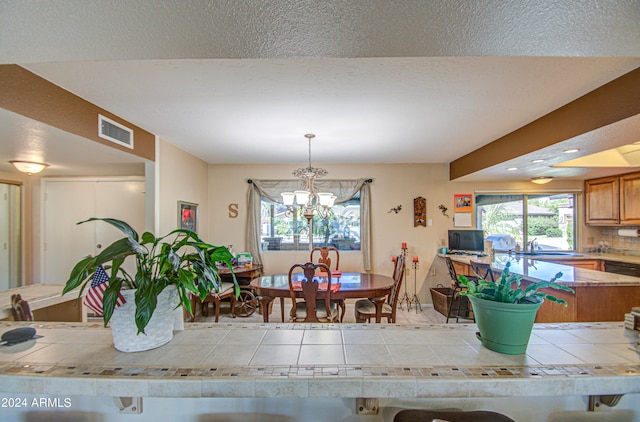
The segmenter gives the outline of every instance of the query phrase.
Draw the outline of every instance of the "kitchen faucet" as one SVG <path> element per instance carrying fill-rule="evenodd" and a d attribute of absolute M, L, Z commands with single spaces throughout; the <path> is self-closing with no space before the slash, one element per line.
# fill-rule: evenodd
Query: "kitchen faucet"
<path fill-rule="evenodd" d="M 537 243 L 537 238 L 532 239 L 534 240 L 529 241 L 530 249 L 530 253 L 533 254 L 535 253 L 536 241 Z"/>

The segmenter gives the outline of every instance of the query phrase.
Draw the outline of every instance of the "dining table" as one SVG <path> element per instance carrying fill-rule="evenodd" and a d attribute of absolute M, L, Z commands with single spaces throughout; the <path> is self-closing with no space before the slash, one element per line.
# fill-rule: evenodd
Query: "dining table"
<path fill-rule="evenodd" d="M 331 300 L 338 300 L 358 298 L 370 298 L 376 306 L 376 323 L 381 322 L 382 308 L 387 297 L 391 292 L 394 285 L 393 277 L 379 274 L 356 272 L 332 272 L 331 283 Z M 270 305 L 275 298 L 280 298 L 282 322 L 285 322 L 284 305 L 285 298 L 291 298 L 287 273 L 264 275 L 251 281 L 250 286 L 259 297 L 264 322 L 269 322 Z M 326 273 L 315 273 L 320 283 L 326 282 L 328 277 Z M 292 276 L 292 281 L 297 282 L 304 278 L 304 274 L 295 272 Z M 303 298 L 303 290 L 297 290 L 294 286 L 294 291 L 297 298 Z M 337 284 L 339 288 L 333 286 Z"/>

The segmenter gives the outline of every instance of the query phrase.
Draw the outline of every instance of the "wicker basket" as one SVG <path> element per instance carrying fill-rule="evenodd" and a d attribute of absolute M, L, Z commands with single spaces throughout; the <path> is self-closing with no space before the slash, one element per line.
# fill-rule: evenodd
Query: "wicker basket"
<path fill-rule="evenodd" d="M 460 307 L 460 314 L 457 316 L 464 317 L 468 317 L 470 308 L 468 297 L 458 295 L 451 304 L 451 299 L 454 292 L 454 289 L 440 285 L 430 289 L 434 309 L 445 316 L 455 316 L 455 312 L 457 311 L 459 301 L 462 300 Z M 453 314 L 449 315 L 449 306 L 452 305 Z"/>

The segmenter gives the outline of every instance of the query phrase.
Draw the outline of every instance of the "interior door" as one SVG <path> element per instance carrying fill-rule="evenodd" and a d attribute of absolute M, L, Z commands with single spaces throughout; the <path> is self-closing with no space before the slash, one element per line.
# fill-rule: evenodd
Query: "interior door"
<path fill-rule="evenodd" d="M 140 179 L 129 180 L 109 179 L 83 179 L 77 180 L 46 181 L 43 214 L 44 224 L 43 283 L 52 284 L 62 284 L 66 282 L 74 265 L 85 256 L 98 254 L 101 249 L 123 236 L 120 231 L 105 223 L 94 222 L 77 225 L 78 222 L 93 217 L 108 217 L 120 219 L 130 224 L 137 230 L 144 229 L 144 181 Z"/>
<path fill-rule="evenodd" d="M 126 181 L 101 181 L 97 183 L 95 191 L 96 195 L 95 217 L 104 217 L 115 218 L 126 222 L 136 230 L 140 237 L 144 231 L 145 225 L 145 182 L 140 180 L 128 180 Z M 109 224 L 101 222 L 87 223 L 95 227 L 95 237 L 96 255 L 102 249 L 124 236 L 122 232 Z M 134 258 L 129 258 L 122 267 L 133 277 L 135 273 L 135 262 Z"/>
<path fill-rule="evenodd" d="M 9 185 L 0 183 L 0 290 L 5 290 L 9 288 L 10 267 L 9 264 L 9 210 L 8 191 Z"/>

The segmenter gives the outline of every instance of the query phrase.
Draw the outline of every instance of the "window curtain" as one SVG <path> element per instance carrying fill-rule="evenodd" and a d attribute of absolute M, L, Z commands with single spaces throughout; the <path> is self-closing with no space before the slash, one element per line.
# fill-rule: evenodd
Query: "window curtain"
<path fill-rule="evenodd" d="M 254 263 L 259 264 L 263 263 L 261 252 L 260 237 L 261 209 L 261 197 L 263 196 L 272 201 L 282 203 L 281 192 L 300 190 L 302 180 L 257 180 L 248 180 L 249 185 L 247 205 L 248 205 L 246 239 L 247 250 L 252 254 Z M 315 180 L 314 183 L 316 191 L 323 192 L 331 192 L 337 196 L 335 203 L 346 202 L 360 192 L 361 220 L 361 252 L 363 256 L 364 271 L 369 271 L 371 267 L 370 226 L 370 187 L 371 179 L 358 179 L 356 180 Z"/>

